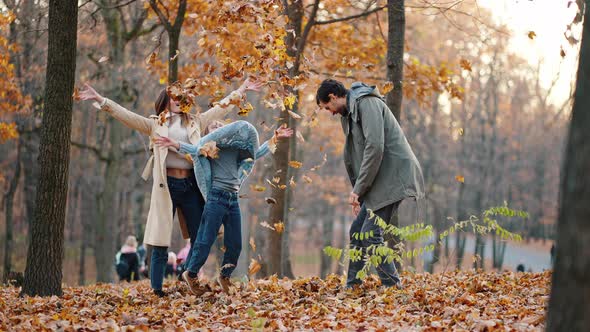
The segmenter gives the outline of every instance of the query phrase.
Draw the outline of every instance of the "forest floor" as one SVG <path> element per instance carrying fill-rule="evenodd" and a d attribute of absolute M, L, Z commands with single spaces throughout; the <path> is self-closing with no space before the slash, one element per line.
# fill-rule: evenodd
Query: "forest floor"
<path fill-rule="evenodd" d="M 219 331 L 252 330 L 276 331 L 309 330 L 390 331 L 440 331 L 450 329 L 476 331 L 506 330 L 527 331 L 544 330 L 550 287 L 551 272 L 533 273 L 455 271 L 436 274 L 403 274 L 403 290 L 380 288 L 375 277 L 369 277 L 362 288 L 353 290 L 342 290 L 342 277 L 333 275 L 323 280 L 318 278 L 280 279 L 273 277 L 237 284 L 231 296 L 220 293 L 218 287 L 198 298 L 188 294 L 186 287 L 181 282 L 167 281 L 164 288 L 170 292 L 166 298 L 153 296 L 147 280 L 134 283 L 98 284 L 82 287 L 64 287 L 63 297 L 19 297 L 20 288 L 0 286 L 0 330 L 38 330 L 45 329 L 65 331 L 84 330 L 169 330 L 180 331 L 197 329 Z"/>

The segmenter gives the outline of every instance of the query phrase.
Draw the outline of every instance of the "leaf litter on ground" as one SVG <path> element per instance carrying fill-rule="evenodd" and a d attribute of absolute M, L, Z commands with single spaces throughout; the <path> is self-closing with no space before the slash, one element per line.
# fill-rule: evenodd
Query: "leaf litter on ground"
<path fill-rule="evenodd" d="M 165 285 L 170 294 L 163 299 L 152 294 L 148 280 L 133 283 L 99 284 L 82 287 L 64 287 L 63 297 L 19 297 L 20 288 L 0 286 L 0 330 L 59 330 L 63 331 L 88 330 L 164 330 L 186 331 L 198 329 L 213 330 L 248 330 L 289 331 L 293 330 L 426 331 L 460 330 L 469 331 L 541 331 L 545 329 L 546 312 L 550 288 L 551 272 L 534 273 L 490 272 L 483 273 L 455 271 L 437 274 L 403 274 L 404 287 L 400 290 L 380 287 L 378 278 L 370 275 L 360 289 L 344 290 L 342 276 L 330 275 L 324 280 L 316 277 L 295 279 L 280 279 L 275 276 L 263 279 L 234 281 L 233 295 L 227 296 L 211 281 L 212 291 L 200 297 L 191 296 L 183 282 L 168 280 Z"/>

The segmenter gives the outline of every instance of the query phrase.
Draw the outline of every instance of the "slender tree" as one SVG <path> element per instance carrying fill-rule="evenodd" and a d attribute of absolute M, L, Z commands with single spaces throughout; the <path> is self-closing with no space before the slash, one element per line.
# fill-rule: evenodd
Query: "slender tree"
<path fill-rule="evenodd" d="M 590 0 L 586 0 L 581 10 L 584 15 L 584 19 L 575 94 L 572 115 L 568 140 L 562 172 L 561 187 L 561 197 L 558 222 L 556 261 L 553 275 L 548 317 L 547 331 L 587 331 L 590 324 L 590 207 L 590 178 L 587 173 L 590 168 L 590 110 Z"/>
<path fill-rule="evenodd" d="M 39 161 L 39 169 L 40 173 L 31 238 L 28 251 L 24 282 L 22 293 L 28 295 L 62 295 L 62 261 L 64 253 L 63 242 L 68 182 L 68 173 L 72 116 L 72 94 L 75 81 L 78 7 L 76 1 L 62 0 L 51 0 L 49 4 L 48 45 L 45 98 Z"/>

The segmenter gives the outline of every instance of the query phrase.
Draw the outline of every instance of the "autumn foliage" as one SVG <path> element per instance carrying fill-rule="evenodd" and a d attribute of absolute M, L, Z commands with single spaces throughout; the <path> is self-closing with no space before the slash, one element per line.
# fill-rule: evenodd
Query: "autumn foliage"
<path fill-rule="evenodd" d="M 22 95 L 15 77 L 15 66 L 10 60 L 10 52 L 18 52 L 18 47 L 10 43 L 6 36 L 0 34 L 0 113 L 5 119 L 7 114 L 11 114 L 23 109 L 25 105 L 25 99 Z M 16 123 L 0 121 L 0 145 L 10 139 L 18 137 Z M 10 13 L 0 13 L 0 25 L 3 29 L 7 29 L 10 23 L 14 21 L 15 17 Z"/>
<path fill-rule="evenodd" d="M 162 299 L 152 295 L 147 281 L 135 283 L 101 284 L 84 287 L 65 288 L 63 298 L 18 297 L 18 289 L 13 287 L 0 288 L 0 330 L 34 330 L 44 328 L 71 331 L 81 329 L 98 330 L 117 329 L 142 330 L 166 328 L 182 331 L 206 328 L 213 330 L 266 330 L 270 331 L 313 330 L 358 330 L 391 331 L 400 330 L 441 331 L 449 328 L 474 331 L 508 330 L 519 331 L 543 330 L 551 273 L 498 273 L 448 272 L 435 275 L 426 274 L 404 275 L 404 290 L 380 288 L 376 277 L 370 277 L 363 289 L 343 290 L 340 276 L 331 275 L 325 280 L 314 278 L 290 280 L 273 277 L 238 284 L 231 296 L 226 296 L 217 288 L 199 298 L 189 295 L 183 284 L 169 282 L 170 296 Z"/>

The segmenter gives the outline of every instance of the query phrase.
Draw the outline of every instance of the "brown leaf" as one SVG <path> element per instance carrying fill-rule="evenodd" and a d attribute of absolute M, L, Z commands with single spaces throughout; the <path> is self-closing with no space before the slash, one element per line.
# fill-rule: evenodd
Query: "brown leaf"
<path fill-rule="evenodd" d="M 255 259 L 251 259 L 251 261 L 249 265 L 248 273 L 249 275 L 253 275 L 257 273 L 261 268 L 262 267 L 260 263 L 256 260 Z"/>
<path fill-rule="evenodd" d="M 284 229 L 284 224 L 283 222 L 279 222 L 274 224 L 274 229 L 275 227 L 276 232 L 280 234 L 283 233 Z"/>
<path fill-rule="evenodd" d="M 381 89 L 381 93 L 384 94 L 386 94 L 392 90 L 393 90 L 394 86 L 392 82 L 390 81 L 389 81 L 385 83 Z"/>
<path fill-rule="evenodd" d="M 275 199 L 271 197 L 265 197 L 265 199 L 266 203 L 271 204 L 275 204 L 277 203 L 276 199 Z"/>
<path fill-rule="evenodd" d="M 216 141 L 211 141 L 204 144 L 203 145 L 199 151 L 200 154 L 208 158 L 215 159 L 219 158 L 219 150 L 216 145 Z"/>
<path fill-rule="evenodd" d="M 536 33 L 533 31 L 529 31 L 527 35 L 529 39 L 533 40 L 536 36 Z"/>

